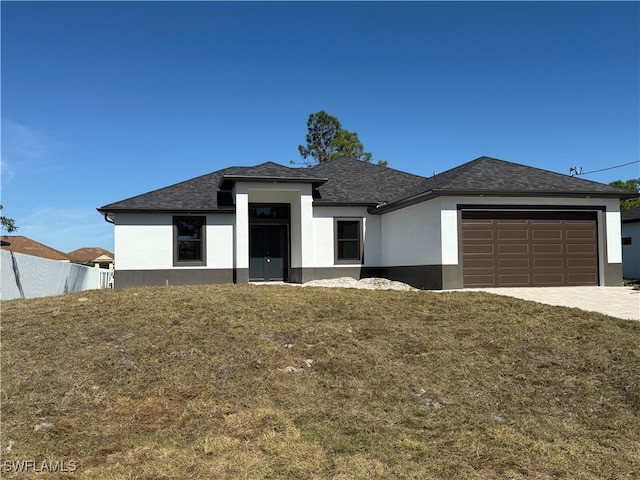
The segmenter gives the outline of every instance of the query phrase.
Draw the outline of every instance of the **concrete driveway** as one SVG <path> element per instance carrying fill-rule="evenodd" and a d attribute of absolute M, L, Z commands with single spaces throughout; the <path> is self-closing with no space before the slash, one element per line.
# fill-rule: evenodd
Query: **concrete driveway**
<path fill-rule="evenodd" d="M 480 291 L 523 299 L 551 305 L 573 307 L 589 311 L 593 311 L 619 318 L 635 320 L 640 320 L 640 290 L 635 290 L 631 287 L 596 287 L 541 287 L 531 288 L 525 287 L 464 289 L 464 291 Z"/>

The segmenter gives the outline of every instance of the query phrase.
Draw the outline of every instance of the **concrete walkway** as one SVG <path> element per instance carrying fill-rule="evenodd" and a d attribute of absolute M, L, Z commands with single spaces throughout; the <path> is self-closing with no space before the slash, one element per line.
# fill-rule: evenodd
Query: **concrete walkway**
<path fill-rule="evenodd" d="M 480 291 L 523 299 L 551 305 L 572 307 L 603 313 L 607 315 L 619 318 L 635 320 L 640 320 L 640 290 L 634 290 L 630 287 L 538 287 L 534 288 L 522 287 L 513 287 L 511 288 L 488 288 L 464 289 L 464 291 Z"/>

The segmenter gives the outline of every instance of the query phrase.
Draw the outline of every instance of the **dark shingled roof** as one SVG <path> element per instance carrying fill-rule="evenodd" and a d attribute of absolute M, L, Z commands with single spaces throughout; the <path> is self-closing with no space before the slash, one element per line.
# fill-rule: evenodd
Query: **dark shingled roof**
<path fill-rule="evenodd" d="M 98 211 L 105 214 L 117 212 L 140 211 L 169 211 L 218 210 L 217 191 L 224 172 L 235 172 L 238 167 L 231 167 L 226 169 L 201 176 L 153 191 L 100 207 Z"/>
<path fill-rule="evenodd" d="M 408 191 L 404 197 L 395 199 L 395 203 L 384 207 L 378 211 L 399 207 L 415 201 L 422 201 L 426 198 L 445 195 L 488 195 L 511 196 L 584 196 L 623 198 L 629 198 L 635 196 L 632 192 L 600 183 L 489 157 L 481 157 L 467 163 L 426 179 L 414 189 Z"/>
<path fill-rule="evenodd" d="M 224 173 L 224 179 L 245 179 L 253 181 L 275 181 L 315 182 L 322 183 L 328 179 L 312 174 L 312 169 L 294 168 L 287 167 L 271 162 L 267 162 L 254 167 L 233 167 L 234 171 Z"/>
<path fill-rule="evenodd" d="M 241 179 L 255 181 L 290 181 L 316 183 L 318 184 L 326 180 L 310 174 L 310 169 L 291 168 L 279 165 L 272 162 L 267 162 L 256 166 L 244 167 L 230 167 L 153 191 L 100 207 L 98 211 L 105 213 L 146 211 L 161 212 L 220 211 L 234 211 L 225 192 L 221 192 L 221 187 L 230 189 L 234 181 Z"/>
<path fill-rule="evenodd" d="M 556 196 L 587 196 L 617 198 L 631 198 L 639 196 L 632 192 L 583 179 L 487 157 L 481 157 L 462 165 L 429 178 L 419 176 L 349 158 L 341 158 L 310 168 L 290 168 L 270 162 L 251 167 L 231 167 L 121 201 L 106 205 L 98 209 L 101 213 L 110 214 L 120 212 L 235 212 L 229 191 L 236 181 L 311 183 L 315 189 L 314 205 L 364 205 L 373 206 L 385 204 L 374 211 L 381 212 L 437 196 L 446 195 Z"/>
<path fill-rule="evenodd" d="M 425 178 L 400 171 L 350 158 L 342 157 L 314 167 L 311 169 L 314 173 L 330 179 L 318 188 L 319 196 L 314 199 L 314 203 L 319 204 L 328 203 L 376 205 L 383 202 L 388 202 L 403 196 L 409 191 L 415 189 Z"/>
<path fill-rule="evenodd" d="M 631 223 L 640 222 L 640 206 L 629 210 L 623 211 L 621 213 L 621 217 L 622 223 Z"/>

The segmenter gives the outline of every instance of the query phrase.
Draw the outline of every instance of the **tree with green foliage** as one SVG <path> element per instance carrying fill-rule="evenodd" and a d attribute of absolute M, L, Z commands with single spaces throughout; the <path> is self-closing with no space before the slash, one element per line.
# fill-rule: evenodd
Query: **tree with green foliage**
<path fill-rule="evenodd" d="M 7 234 L 15 231 L 19 228 L 15 225 L 15 220 L 12 219 L 4 216 L 5 215 L 0 215 L 0 226 L 2 230 L 6 230 Z M 0 203 L 0 212 L 3 208 L 3 207 Z"/>
<path fill-rule="evenodd" d="M 615 187 L 624 189 L 629 190 L 640 195 L 640 178 L 636 178 L 625 181 L 620 180 L 616 180 L 609 183 L 609 185 Z M 629 210 L 636 207 L 640 206 L 640 198 L 633 198 L 633 199 L 620 200 L 620 207 L 621 211 Z"/>
<path fill-rule="evenodd" d="M 308 167 L 324 163 L 340 157 L 349 157 L 371 163 L 373 159 L 372 154 L 364 151 L 364 147 L 356 132 L 351 132 L 343 128 L 338 119 L 322 111 L 310 115 L 307 122 L 308 132 L 306 136 L 306 146 L 299 145 L 298 149 L 304 164 Z M 386 166 L 387 162 L 379 159 L 378 165 Z"/>

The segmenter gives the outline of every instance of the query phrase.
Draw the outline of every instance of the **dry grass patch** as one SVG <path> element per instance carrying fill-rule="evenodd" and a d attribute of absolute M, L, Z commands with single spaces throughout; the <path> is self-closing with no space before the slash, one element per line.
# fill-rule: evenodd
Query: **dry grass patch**
<path fill-rule="evenodd" d="M 43 460 L 76 462 L 76 473 L 38 473 L 36 478 L 140 479 L 173 478 L 455 478 L 571 479 L 636 478 L 640 467 L 640 323 L 580 311 L 480 293 L 444 293 L 347 290 L 246 285 L 156 288 L 91 292 L 2 304 L 2 461 Z M 31 478 L 5 471 L 2 478 Z"/>

